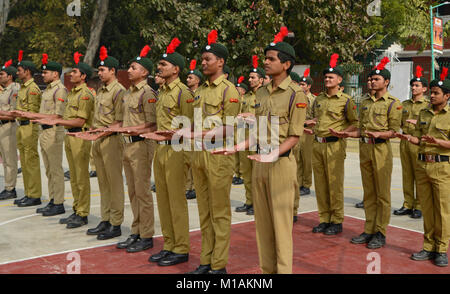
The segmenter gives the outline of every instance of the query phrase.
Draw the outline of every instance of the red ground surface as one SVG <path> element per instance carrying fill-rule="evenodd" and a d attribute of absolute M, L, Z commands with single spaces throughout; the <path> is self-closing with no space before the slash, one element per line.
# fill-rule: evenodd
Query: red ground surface
<path fill-rule="evenodd" d="M 369 265 L 373 260 L 367 257 L 370 252 L 379 253 L 381 274 L 450 274 L 450 267 L 442 268 L 433 265 L 431 261 L 413 261 L 409 258 L 412 253 L 421 250 L 423 237 L 421 233 L 393 227 L 388 227 L 387 238 L 387 245 L 383 248 L 376 250 L 367 249 L 364 245 L 355 245 L 348 242 L 352 237 L 360 234 L 363 230 L 364 221 L 350 217 L 345 217 L 343 233 L 336 236 L 328 236 L 311 232 L 313 226 L 318 224 L 317 211 L 299 215 L 299 220 L 294 226 L 294 252 L 293 273 L 298 274 L 365 274 Z M 201 234 L 199 230 L 190 234 L 191 242 L 190 262 L 170 267 L 162 267 L 147 261 L 150 255 L 159 252 L 162 248 L 163 242 L 161 237 L 154 239 L 154 248 L 141 253 L 127 253 L 123 250 L 116 249 L 114 245 L 82 250 L 78 251 L 81 258 L 81 274 L 181 274 L 195 269 L 199 264 L 199 257 L 201 249 Z M 232 225 L 232 237 L 227 272 L 237 274 L 255 274 L 260 273 L 258 261 L 254 222 Z M 65 273 L 72 260 L 68 259 L 68 253 L 64 253 L 0 265 L 0 273 L 21 274 L 40 274 Z"/>

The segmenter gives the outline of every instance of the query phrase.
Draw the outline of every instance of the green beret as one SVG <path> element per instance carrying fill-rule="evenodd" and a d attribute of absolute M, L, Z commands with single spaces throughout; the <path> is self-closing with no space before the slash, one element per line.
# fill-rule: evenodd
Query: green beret
<path fill-rule="evenodd" d="M 311 77 L 309 76 L 306 77 L 302 76 L 301 78 L 301 82 L 304 82 L 308 85 L 312 85 L 313 83 L 313 81 Z"/>
<path fill-rule="evenodd" d="M 231 72 L 231 70 L 229 66 L 225 64 L 223 68 L 223 73 L 226 74 L 230 74 Z"/>
<path fill-rule="evenodd" d="M 438 87 L 446 91 L 446 92 L 450 92 L 450 80 L 448 79 L 443 80 L 445 81 L 438 80 L 440 79 L 436 79 L 430 82 L 430 88 L 434 87 Z"/>
<path fill-rule="evenodd" d="M 202 53 L 208 52 L 212 53 L 217 56 L 224 59 L 225 60 L 228 58 L 229 52 L 227 48 L 223 45 L 219 43 L 213 43 L 210 45 L 208 45 L 203 48 L 201 52 Z"/>
<path fill-rule="evenodd" d="M 195 70 L 188 71 L 190 72 L 187 74 L 192 74 L 196 75 L 201 81 L 203 79 L 203 75 L 202 74 L 199 70 L 195 69 Z"/>
<path fill-rule="evenodd" d="M 234 86 L 239 87 L 240 87 L 244 89 L 246 90 L 244 91 L 248 91 L 248 86 L 244 83 L 239 83 Z"/>
<path fill-rule="evenodd" d="M 17 68 L 16 68 L 13 66 L 9 66 L 5 68 L 5 66 L 2 66 L 1 71 L 3 71 L 7 73 L 7 75 L 9 75 L 13 76 L 14 80 L 17 76 Z"/>
<path fill-rule="evenodd" d="M 185 58 L 180 54 L 176 52 L 175 52 L 171 54 L 164 53 L 161 58 L 163 60 L 165 60 L 171 63 L 176 66 L 179 66 L 180 70 L 180 71 L 184 69 L 185 65 Z"/>
<path fill-rule="evenodd" d="M 410 83 L 411 87 L 413 83 L 416 82 L 421 82 L 424 87 L 428 87 L 428 80 L 426 78 L 422 77 L 418 78 L 414 77 L 415 78 L 411 79 Z"/>
<path fill-rule="evenodd" d="M 391 75 L 390 71 L 386 69 L 380 70 L 379 70 L 375 68 L 369 73 L 369 77 L 371 77 L 375 75 L 379 75 L 383 77 L 385 79 L 391 79 Z"/>
<path fill-rule="evenodd" d="M 107 67 L 111 69 L 111 68 L 115 68 L 117 72 L 117 70 L 119 66 L 119 61 L 115 58 L 111 56 L 108 56 L 107 58 L 102 61 L 99 61 L 97 64 L 97 68 L 101 66 L 103 66 Z"/>
<path fill-rule="evenodd" d="M 87 76 L 87 79 L 90 79 L 93 73 L 93 69 L 87 64 L 83 62 L 80 62 L 74 66 L 74 68 L 78 68 L 80 71 L 81 72 Z"/>
<path fill-rule="evenodd" d="M 301 79 L 299 75 L 295 72 L 291 71 L 290 76 L 292 80 L 298 83 L 302 82 L 301 81 Z"/>
<path fill-rule="evenodd" d="M 260 77 L 264 78 L 266 74 L 263 68 L 259 67 L 258 68 L 254 68 L 249 72 L 251 73 L 253 72 L 259 74 L 260 76 Z"/>
<path fill-rule="evenodd" d="M 265 48 L 264 53 L 267 54 L 265 53 L 269 50 L 274 50 L 285 53 L 295 59 L 295 55 L 296 56 L 294 48 L 289 44 L 285 42 L 280 42 L 276 43 L 272 42 Z"/>
<path fill-rule="evenodd" d="M 153 64 L 151 60 L 149 58 L 145 57 L 142 57 L 138 56 L 132 60 L 131 61 L 130 63 L 135 62 L 141 65 L 146 69 L 147 69 L 149 73 L 152 73 L 153 68 Z"/>
<path fill-rule="evenodd" d="M 51 61 L 46 64 L 41 66 L 41 70 L 57 71 L 61 76 L 62 70 L 62 65 L 59 63 L 52 61 Z"/>
<path fill-rule="evenodd" d="M 36 66 L 35 65 L 32 61 L 24 60 L 23 60 L 17 64 L 17 67 L 22 67 L 22 68 L 31 70 L 32 72 L 36 72 L 37 70 Z"/>
<path fill-rule="evenodd" d="M 328 67 L 323 71 L 323 75 L 330 73 L 333 73 L 342 77 L 344 76 L 343 69 L 341 66 L 337 66 L 333 68 L 329 67 Z"/>

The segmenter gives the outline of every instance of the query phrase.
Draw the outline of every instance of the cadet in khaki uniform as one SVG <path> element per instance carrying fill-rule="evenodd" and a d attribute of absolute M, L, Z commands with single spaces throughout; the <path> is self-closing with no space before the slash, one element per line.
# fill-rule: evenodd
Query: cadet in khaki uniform
<path fill-rule="evenodd" d="M 376 91 L 372 90 L 372 79 L 370 75 L 367 78 L 367 86 L 368 92 L 363 95 L 360 101 L 362 101 L 365 99 L 371 98 L 370 97 L 375 95 Z M 364 208 L 364 202 L 362 201 L 355 204 L 356 209 L 357 208 Z"/>
<path fill-rule="evenodd" d="M 249 81 L 250 90 L 243 96 L 242 100 L 240 113 L 250 113 L 255 116 L 256 94 L 257 90 L 262 87 L 265 74 L 265 70 L 258 66 L 258 58 L 255 54 L 252 58 L 252 64 L 253 68 L 250 72 L 248 81 Z M 254 151 L 245 150 L 238 153 L 240 162 L 241 164 L 242 176 L 244 180 L 245 194 L 246 199 L 244 205 L 236 208 L 235 212 L 246 212 L 247 215 L 254 215 L 252 188 L 252 170 L 253 163 L 247 156 L 255 154 Z M 245 134 L 246 138 L 249 136 L 250 132 L 246 128 Z M 239 128 L 238 130 L 238 141 L 239 139 Z"/>
<path fill-rule="evenodd" d="M 41 204 L 42 190 L 39 154 L 37 148 L 38 144 L 39 126 L 31 122 L 28 119 L 18 118 L 19 126 L 17 130 L 17 146 L 19 150 L 25 191 L 25 197 L 13 202 L 20 207 L 24 207 L 33 206 Z M 39 113 L 41 102 L 41 91 L 32 77 L 37 70 L 35 65 L 30 61 L 22 61 L 23 54 L 20 50 L 19 57 L 18 70 L 17 74 L 22 83 L 18 95 L 16 109 L 20 111 Z"/>
<path fill-rule="evenodd" d="M 52 216 L 65 213 L 64 204 L 64 194 L 65 190 L 64 179 L 64 173 L 62 165 L 63 153 L 64 127 L 60 126 L 46 125 L 41 125 L 42 129 L 39 138 L 41 149 L 41 153 L 45 168 L 48 180 L 49 202 L 45 207 L 36 209 L 36 213 L 40 213 L 44 216 Z M 44 53 L 41 66 L 43 79 L 47 86 L 42 95 L 41 107 L 39 113 L 25 112 L 21 112 L 22 116 L 29 119 L 56 118 L 62 118 L 66 104 L 67 90 L 60 80 L 60 76 L 62 72 L 62 65 L 56 62 L 48 61 L 48 55 Z"/>
<path fill-rule="evenodd" d="M 307 99 L 301 88 L 288 76 L 295 63 L 295 48 L 282 40 L 288 33 L 287 27 L 282 27 L 280 32 L 275 36 L 275 40 L 264 50 L 266 58 L 264 64 L 265 70 L 272 78 L 272 82 L 257 91 L 255 112 L 259 125 L 258 129 L 267 128 L 267 138 L 258 135 L 257 154 L 248 156 L 254 161 L 252 184 L 252 190 L 254 199 L 256 234 L 260 266 L 263 274 L 292 274 L 293 252 L 292 223 L 292 215 L 295 193 L 298 186 L 296 175 L 296 161 L 291 149 L 298 143 L 298 141 L 303 132 L 306 113 Z M 238 150 L 253 146 L 248 139 L 244 144 L 238 143 L 231 152 L 225 152 L 225 154 L 232 154 Z M 278 128 L 278 138 L 271 138 L 272 127 Z M 267 124 L 260 125 L 263 118 L 268 118 Z"/>
<path fill-rule="evenodd" d="M 366 219 L 364 232 L 360 236 L 352 238 L 351 242 L 355 244 L 367 244 L 368 249 L 375 249 L 384 246 L 386 242 L 386 230 L 389 223 L 391 212 L 391 178 L 393 163 L 393 158 L 392 151 L 389 139 L 399 130 L 401 122 L 402 106 L 399 100 L 391 95 L 387 90 L 390 80 L 390 73 L 384 66 L 390 61 L 386 56 L 381 62 L 370 74 L 372 78 L 372 89 L 376 91 L 376 95 L 366 99 L 361 103 L 359 131 L 350 133 L 352 137 L 360 137 L 360 164 L 364 195 L 364 206 Z"/>
<path fill-rule="evenodd" d="M 310 194 L 310 188 L 312 184 L 312 148 L 314 140 L 314 136 L 306 133 L 299 140 L 300 151 L 299 156 L 301 164 L 298 165 L 297 170 L 301 196 Z M 313 81 L 309 74 L 311 69 L 307 68 L 304 72 L 299 84 L 304 91 L 308 99 L 307 115 L 306 118 L 308 120 L 312 119 L 312 106 L 314 102 L 316 97 L 310 91 Z M 297 208 L 298 206 L 297 202 L 296 204 Z"/>
<path fill-rule="evenodd" d="M 149 262 L 155 262 L 161 266 L 170 266 L 189 261 L 189 221 L 187 203 L 185 192 L 185 183 L 184 170 L 179 167 L 184 165 L 184 151 L 176 140 L 155 139 L 157 143 L 154 159 L 154 172 L 159 214 L 164 243 L 163 250 L 151 256 Z M 190 127 L 191 122 L 187 117 L 192 114 L 193 93 L 179 80 L 179 75 L 185 66 L 185 58 L 174 50 L 181 44 L 178 38 L 174 38 L 168 46 L 166 51 L 160 59 L 157 67 L 161 77 L 165 79 L 165 83 L 159 90 L 158 101 L 156 105 L 157 121 L 157 131 L 169 131 L 180 128 L 177 118 L 182 115 L 187 119 L 185 127 Z"/>
<path fill-rule="evenodd" d="M 88 224 L 88 217 L 90 210 L 90 189 L 89 166 L 89 154 L 91 146 L 91 142 L 75 137 L 74 134 L 87 130 L 91 127 L 94 109 L 94 98 L 91 92 L 87 87 L 86 82 L 92 75 L 92 68 L 79 60 L 81 55 L 77 51 L 74 55 L 75 65 L 72 70 L 70 76 L 70 80 L 74 85 L 67 97 L 67 102 L 63 118 L 61 119 L 41 119 L 37 121 L 42 124 L 49 125 L 60 125 L 64 126 L 67 132 L 64 142 L 66 155 L 69 166 L 70 174 L 70 180 L 73 198 L 73 209 L 74 213 L 67 218 L 62 218 L 59 222 L 66 225 L 68 229 L 79 227 Z"/>
<path fill-rule="evenodd" d="M 223 73 L 223 67 L 228 56 L 228 49 L 221 44 L 217 43 L 217 31 L 213 30 L 208 34 L 208 45 L 202 49 L 202 62 L 203 74 L 208 77 L 198 90 L 193 102 L 194 112 L 194 130 L 202 130 L 194 132 L 196 136 L 192 167 L 197 198 L 202 238 L 202 248 L 200 256 L 200 266 L 194 271 L 189 273 L 204 274 L 204 273 L 219 274 L 226 273 L 226 265 L 228 261 L 228 253 L 230 244 L 231 222 L 231 214 L 230 193 L 233 174 L 234 158 L 222 155 L 212 155 L 211 151 L 216 147 L 222 147 L 225 140 L 224 136 L 228 136 L 234 132 L 234 123 L 226 119 L 227 116 L 236 117 L 239 112 L 239 94 L 233 84 L 226 79 Z M 196 118 L 195 113 L 205 116 L 205 125 L 201 117 Z M 202 138 L 208 135 L 204 143 Z"/>
<path fill-rule="evenodd" d="M 234 176 L 232 182 L 233 185 L 242 185 L 244 182 L 242 176 L 242 167 L 239 154 L 234 155 Z M 242 101 L 243 97 L 247 92 L 248 91 L 248 87 L 244 82 L 243 84 L 245 77 L 241 75 L 238 79 L 237 84 L 235 85 L 240 95 L 239 100 L 240 105 L 242 105 Z"/>
<path fill-rule="evenodd" d="M 185 159 L 185 163 L 184 167 L 186 180 L 186 199 L 195 199 L 196 195 L 193 182 L 192 169 L 191 164 L 193 152 L 189 151 L 184 151 Z M 203 75 L 200 71 L 196 69 L 196 65 L 197 61 L 193 59 L 190 64 L 190 70 L 186 82 L 186 84 L 192 92 L 194 96 L 198 89 L 200 84 L 203 79 Z M 192 114 L 187 117 L 193 117 L 193 112 Z M 191 147 L 193 150 L 193 145 Z"/>
<path fill-rule="evenodd" d="M 97 240 L 107 240 L 121 235 L 121 225 L 124 219 L 124 189 L 122 172 L 123 168 L 122 157 L 123 159 L 123 144 L 122 137 L 116 132 L 103 132 L 103 135 L 95 140 L 92 145 L 92 153 L 94 160 L 101 197 L 101 221 L 96 227 L 87 230 L 87 235 L 97 235 Z M 93 120 L 93 129 L 98 130 L 116 126 L 122 121 L 122 99 L 126 89 L 118 82 L 116 75 L 119 65 L 119 61 L 112 56 L 108 56 L 107 48 L 101 46 L 98 66 L 98 74 L 103 84 L 97 91 L 97 95 L 95 99 L 95 108 Z"/>
<path fill-rule="evenodd" d="M 4 181 L 5 185 L 4 189 L 0 194 L 0 200 L 12 199 L 17 197 L 16 191 L 15 189 L 17 177 L 17 146 L 16 133 L 17 125 L 15 122 L 15 116 L 10 113 L 16 106 L 17 95 L 20 85 L 14 82 L 17 75 L 17 69 L 12 64 L 12 60 L 10 60 L 0 69 L 0 85 L 3 87 L 0 93 L 0 155 L 1 156 L 4 170 Z"/>
<path fill-rule="evenodd" d="M 313 105 L 312 115 L 316 123 L 314 127 L 315 140 L 313 144 L 312 164 L 314 173 L 314 177 L 316 196 L 319 213 L 319 225 L 313 228 L 313 233 L 323 233 L 327 235 L 335 235 L 342 232 L 342 224 L 344 220 L 344 163 L 346 155 L 346 140 L 338 137 L 333 133 L 338 132 L 349 132 L 356 131 L 358 126 L 358 119 L 356 111 L 356 106 L 351 97 L 343 93 L 339 89 L 339 85 L 342 81 L 343 77 L 343 71 L 341 67 L 337 65 L 338 54 L 332 54 L 330 62 L 330 66 L 323 71 L 326 91 L 317 96 Z"/>
<path fill-rule="evenodd" d="M 439 80 L 434 80 L 430 83 L 431 93 L 431 104 L 420 111 L 415 130 L 412 135 L 408 134 L 396 134 L 402 139 L 414 144 L 419 145 L 418 160 L 416 169 L 417 195 L 422 206 L 424 227 L 424 238 L 423 249 L 419 252 L 412 254 L 411 259 L 419 261 L 433 259 L 436 266 L 448 266 L 448 258 L 447 254 L 450 236 L 450 164 L 449 160 L 450 154 L 450 108 L 448 104 L 450 93 L 450 80 L 446 79 L 448 70 L 444 66 Z"/>
<path fill-rule="evenodd" d="M 117 248 L 124 249 L 130 253 L 139 252 L 153 247 L 154 223 L 154 211 L 153 196 L 150 189 L 150 184 L 152 161 L 154 153 L 154 145 L 152 141 L 140 137 L 139 134 L 150 131 L 156 130 L 156 93 L 147 83 L 147 78 L 152 70 L 153 65 L 149 58 L 146 57 L 150 49 L 148 45 L 141 50 L 141 54 L 132 60 L 128 72 L 131 85 L 123 97 L 123 117 L 122 128 L 128 131 L 123 134 L 124 142 L 124 156 L 123 160 L 124 168 L 133 215 L 133 220 L 131 230 L 131 234 L 125 241 L 117 243 Z"/>
<path fill-rule="evenodd" d="M 401 208 L 394 211 L 394 215 L 409 215 L 413 218 L 419 218 L 422 216 L 420 203 L 418 199 L 415 195 L 414 189 L 416 186 L 416 194 L 417 192 L 417 186 L 415 172 L 417 164 L 418 150 L 418 146 L 404 140 L 400 141 L 400 156 L 402 167 L 402 173 L 404 202 Z M 417 120 L 420 110 L 428 106 L 429 100 L 423 96 L 427 90 L 428 82 L 422 75 L 422 68 L 417 65 L 416 72 L 416 76 L 410 82 L 412 93 L 412 98 L 402 102 L 403 109 L 402 122 L 401 127 L 404 134 L 412 134 L 415 128 L 414 124 L 408 122 L 408 120 Z"/>

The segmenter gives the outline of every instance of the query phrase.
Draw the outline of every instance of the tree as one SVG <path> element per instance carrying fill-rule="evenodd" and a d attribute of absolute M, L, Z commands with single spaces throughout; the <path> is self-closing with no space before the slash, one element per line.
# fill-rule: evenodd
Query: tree
<path fill-rule="evenodd" d="M 84 62 L 92 66 L 98 48 L 103 27 L 108 11 L 109 0 L 97 0 L 97 6 L 93 18 L 90 31 L 90 36 L 85 55 Z"/>
<path fill-rule="evenodd" d="M 13 7 L 16 3 L 19 0 L 11 0 L 13 1 L 7 0 L 0 0 L 0 37 L 2 36 L 5 30 L 8 17 L 11 7 Z"/>

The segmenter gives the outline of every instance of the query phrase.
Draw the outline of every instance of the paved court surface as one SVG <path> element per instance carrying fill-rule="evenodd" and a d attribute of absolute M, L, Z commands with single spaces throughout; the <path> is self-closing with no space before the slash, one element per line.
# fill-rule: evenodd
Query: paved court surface
<path fill-rule="evenodd" d="M 155 272 L 162 273 L 159 269 L 147 262 L 148 256 L 162 248 L 161 238 L 155 238 L 155 247 L 145 252 L 133 254 L 127 254 L 114 248 L 113 244 L 123 240 L 129 235 L 132 216 L 128 198 L 126 196 L 125 215 L 121 237 L 100 242 L 93 236 L 86 235 L 86 230 L 97 225 L 100 220 L 100 197 L 96 178 L 91 178 L 91 212 L 88 225 L 80 228 L 69 230 L 63 225 L 58 224 L 59 219 L 72 213 L 71 208 L 72 201 L 70 183 L 66 180 L 66 199 L 65 204 L 66 214 L 61 216 L 45 217 L 35 213 L 36 207 L 20 208 L 13 205 L 13 200 L 0 201 L 0 273 L 64 273 L 70 261 L 68 254 L 76 251 L 86 263 L 81 269 L 82 273 L 113 273 Z M 363 246 L 350 245 L 349 238 L 362 232 L 363 228 L 364 210 L 355 208 L 354 204 L 362 200 L 362 189 L 358 155 L 355 151 L 355 142 L 350 142 L 346 160 L 345 191 L 345 213 L 344 232 L 337 237 L 319 236 L 311 233 L 312 227 L 318 224 L 317 207 L 313 186 L 311 195 L 301 197 L 299 213 L 301 213 L 299 222 L 294 225 L 294 273 L 365 273 L 368 264 L 367 255 L 370 251 Z M 392 215 L 387 237 L 387 246 L 377 252 L 381 256 L 381 273 L 450 273 L 450 268 L 441 269 L 426 262 L 420 264 L 409 260 L 410 254 L 421 249 L 423 225 L 421 220 Z M 234 212 L 235 207 L 242 205 L 245 198 L 244 186 L 232 186 L 231 198 L 233 229 L 228 270 L 232 273 L 259 273 L 258 262 L 254 231 L 253 217 Z M 188 201 L 192 248 L 189 262 L 167 270 L 168 273 L 180 273 L 193 269 L 198 265 L 200 249 L 200 237 L 197 204 L 195 199 Z M 392 180 L 392 210 L 400 208 L 403 202 L 400 162 L 398 156 L 394 161 Z M 155 237 L 161 234 L 156 198 L 154 194 L 155 212 Z M 116 270 L 103 266 L 114 259 L 121 260 L 123 266 Z M 43 171 L 42 175 L 43 201 L 48 201 L 47 180 Z M 23 186 L 22 175 L 19 175 L 16 189 L 19 197 L 23 197 Z M 0 187 L 3 188 L 3 169 L 0 167 Z M 64 158 L 64 168 L 68 171 L 68 165 Z M 246 257 L 245 267 L 240 261 Z"/>

